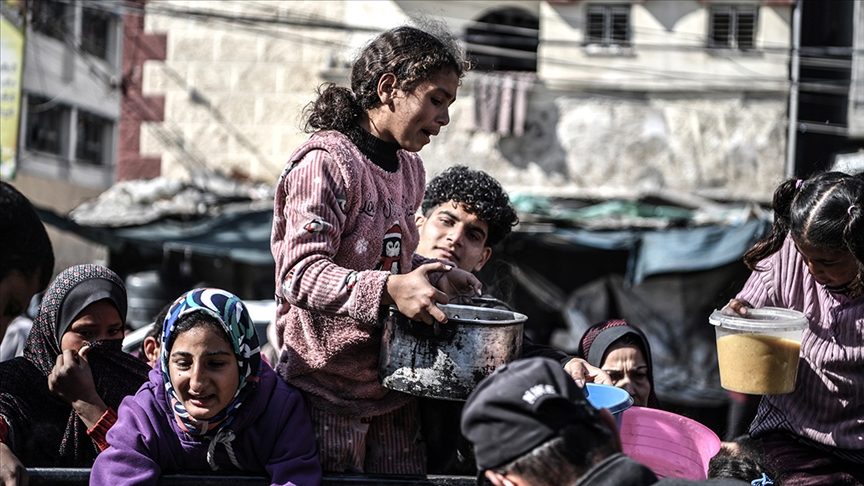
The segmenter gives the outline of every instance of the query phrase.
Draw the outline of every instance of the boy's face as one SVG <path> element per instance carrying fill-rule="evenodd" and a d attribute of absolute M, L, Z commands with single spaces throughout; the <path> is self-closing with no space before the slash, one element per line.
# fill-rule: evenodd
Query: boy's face
<path fill-rule="evenodd" d="M 475 215 L 467 211 L 465 205 L 451 200 L 432 209 L 426 216 L 420 215 L 416 216 L 415 220 L 419 233 L 419 242 L 416 253 L 425 257 L 446 260 L 454 263 L 460 269 L 471 272 L 479 271 L 488 260 L 493 250 L 486 245 L 489 227 L 487 223 L 481 220 Z"/>

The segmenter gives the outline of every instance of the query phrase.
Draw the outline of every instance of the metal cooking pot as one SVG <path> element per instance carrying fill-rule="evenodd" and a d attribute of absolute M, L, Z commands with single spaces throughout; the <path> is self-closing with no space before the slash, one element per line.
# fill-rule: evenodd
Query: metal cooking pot
<path fill-rule="evenodd" d="M 452 400 L 465 400 L 478 383 L 501 365 L 513 361 L 521 356 L 524 322 L 528 319 L 525 315 L 508 310 L 461 305 L 448 304 L 438 306 L 448 317 L 448 323 L 431 325 L 409 319 L 392 307 L 383 323 L 383 335 L 379 361 L 379 380 L 384 387 L 418 396 Z"/>

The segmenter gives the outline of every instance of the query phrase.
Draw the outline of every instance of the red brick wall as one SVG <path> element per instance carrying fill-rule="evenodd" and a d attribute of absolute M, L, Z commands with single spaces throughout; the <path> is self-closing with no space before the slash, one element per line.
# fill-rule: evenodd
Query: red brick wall
<path fill-rule="evenodd" d="M 141 157 L 140 152 L 140 129 L 143 121 L 163 121 L 165 101 L 161 96 L 143 96 L 142 91 L 143 65 L 146 60 L 166 60 L 167 35 L 163 34 L 145 34 L 144 29 L 144 6 L 147 0 L 132 0 L 127 3 L 129 7 L 124 18 L 123 69 L 121 112 L 119 128 L 119 141 L 116 180 L 148 179 L 161 175 L 161 157 Z"/>

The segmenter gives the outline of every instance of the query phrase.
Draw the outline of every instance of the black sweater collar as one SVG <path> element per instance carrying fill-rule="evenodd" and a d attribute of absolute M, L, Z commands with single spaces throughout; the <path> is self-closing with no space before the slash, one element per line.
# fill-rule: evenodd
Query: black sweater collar
<path fill-rule="evenodd" d="M 396 172 L 399 167 L 398 152 L 401 148 L 398 144 L 387 142 L 373 135 L 364 129 L 355 125 L 354 129 L 347 134 L 350 139 L 360 150 L 365 155 L 375 164 L 388 172 Z"/>

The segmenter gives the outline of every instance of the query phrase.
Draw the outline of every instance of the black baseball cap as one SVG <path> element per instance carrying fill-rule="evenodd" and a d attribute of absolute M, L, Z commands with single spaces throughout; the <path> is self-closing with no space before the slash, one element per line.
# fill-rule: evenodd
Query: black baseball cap
<path fill-rule="evenodd" d="M 588 402 L 582 389 L 576 385 L 572 377 L 554 360 L 538 357 L 518 360 L 500 367 L 492 374 L 479 383 L 467 400 L 461 418 L 462 434 L 473 444 L 478 469 L 481 476 L 485 470 L 504 466 L 558 435 L 562 428 L 567 425 L 581 423 L 602 427 L 599 411 Z"/>

